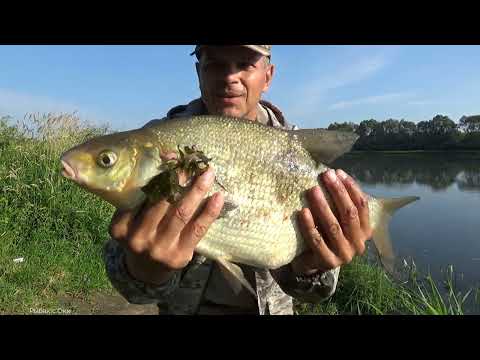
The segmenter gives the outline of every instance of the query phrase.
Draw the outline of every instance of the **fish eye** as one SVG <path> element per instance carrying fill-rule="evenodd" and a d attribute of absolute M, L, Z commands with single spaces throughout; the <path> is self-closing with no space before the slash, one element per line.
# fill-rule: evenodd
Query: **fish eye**
<path fill-rule="evenodd" d="M 112 151 L 108 150 L 100 153 L 98 157 L 98 161 L 99 166 L 106 168 L 108 168 L 112 166 L 116 163 L 117 159 L 117 155 Z"/>

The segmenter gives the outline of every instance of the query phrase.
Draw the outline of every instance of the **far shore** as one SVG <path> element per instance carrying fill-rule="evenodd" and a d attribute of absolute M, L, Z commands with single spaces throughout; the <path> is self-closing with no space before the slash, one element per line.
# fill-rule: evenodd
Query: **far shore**
<path fill-rule="evenodd" d="M 469 150 L 462 149 L 458 150 L 353 150 L 349 152 L 349 154 L 366 153 L 441 153 L 449 152 L 454 153 L 479 153 L 480 149 L 473 149 Z"/>

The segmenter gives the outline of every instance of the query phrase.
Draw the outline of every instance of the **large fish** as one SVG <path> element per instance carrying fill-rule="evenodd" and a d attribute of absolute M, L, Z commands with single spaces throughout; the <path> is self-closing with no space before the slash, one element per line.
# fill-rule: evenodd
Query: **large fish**
<path fill-rule="evenodd" d="M 207 197 L 215 192 L 222 192 L 226 200 L 222 216 L 214 222 L 196 249 L 197 253 L 218 262 L 226 270 L 252 291 L 235 262 L 260 268 L 275 269 L 289 263 L 307 248 L 297 225 L 296 211 L 308 206 L 305 196 L 305 191 L 319 184 L 330 204 L 334 204 L 319 180 L 319 175 L 328 169 L 327 164 L 348 151 L 358 138 L 355 134 L 317 129 L 288 131 L 270 127 L 247 120 L 213 116 L 194 117 L 159 121 L 150 126 L 95 138 L 71 149 L 62 155 L 63 174 L 87 190 L 99 196 L 119 209 L 131 209 L 139 206 L 146 200 L 148 192 L 157 187 L 147 187 L 152 179 L 158 180 L 168 169 L 164 154 L 175 152 L 181 157 L 180 149 L 195 149 L 215 171 L 216 181 Z M 394 256 L 388 233 L 388 224 L 395 211 L 420 198 L 410 197 L 391 199 L 377 199 L 369 197 L 370 222 L 373 229 L 373 241 L 383 264 L 389 272 L 393 270 Z M 163 181 L 172 177 L 163 177 Z"/>

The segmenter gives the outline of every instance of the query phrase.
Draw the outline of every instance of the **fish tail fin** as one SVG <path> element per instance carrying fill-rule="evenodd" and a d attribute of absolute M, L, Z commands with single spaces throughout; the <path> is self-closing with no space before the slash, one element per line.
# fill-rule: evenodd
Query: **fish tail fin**
<path fill-rule="evenodd" d="M 394 266 L 395 258 L 389 234 L 389 224 L 395 212 L 407 205 L 420 199 L 419 197 L 411 196 L 412 197 L 392 198 L 383 198 L 377 199 L 381 209 L 378 221 L 373 231 L 373 235 L 372 239 L 378 252 L 382 264 L 390 274 L 394 274 Z"/>

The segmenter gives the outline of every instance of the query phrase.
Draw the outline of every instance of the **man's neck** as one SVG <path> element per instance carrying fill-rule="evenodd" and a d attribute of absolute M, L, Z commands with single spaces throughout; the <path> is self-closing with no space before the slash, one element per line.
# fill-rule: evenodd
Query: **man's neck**
<path fill-rule="evenodd" d="M 243 117 L 245 118 L 255 122 L 256 121 L 258 121 L 258 104 L 257 106 L 253 111 Z"/>
<path fill-rule="evenodd" d="M 262 122 L 263 118 L 263 117 L 260 113 L 259 115 L 259 110 L 260 104 L 258 103 L 254 110 L 253 110 L 249 113 L 243 116 L 243 118 L 250 120 L 255 122 L 258 121 Z M 203 99 L 200 98 L 200 100 L 206 113 L 208 113 L 208 111 L 207 107 L 204 102 Z"/>

